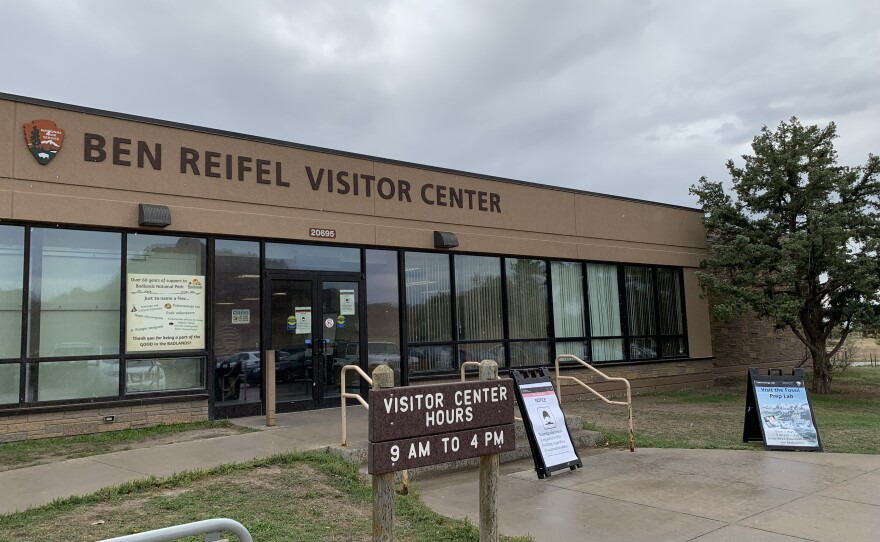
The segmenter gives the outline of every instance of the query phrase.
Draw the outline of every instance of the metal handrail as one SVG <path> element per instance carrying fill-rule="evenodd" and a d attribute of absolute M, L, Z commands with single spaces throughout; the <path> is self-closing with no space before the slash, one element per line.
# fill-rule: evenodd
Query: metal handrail
<path fill-rule="evenodd" d="M 234 520 L 226 518 L 215 518 L 148 531 L 104 540 L 99 542 L 167 542 L 190 536 L 215 534 L 224 531 L 231 532 L 237 536 L 241 542 L 253 542 L 253 538 L 245 527 L 240 523 Z"/>
<path fill-rule="evenodd" d="M 461 363 L 460 371 L 461 379 L 461 383 L 466 381 L 465 371 L 465 367 L 470 366 L 475 366 L 479 368 L 481 362 L 471 361 L 465 361 Z M 522 422 L 522 418 L 514 416 L 514 420 Z M 495 361 L 493 360 L 482 360 L 485 361 Z"/>
<path fill-rule="evenodd" d="M 347 430 L 346 407 L 346 398 L 352 398 L 357 399 L 365 409 L 369 410 L 369 405 L 360 394 L 348 393 L 345 385 L 346 381 L 345 374 L 347 370 L 351 369 L 356 371 L 368 384 L 372 385 L 372 379 L 358 365 L 346 365 L 341 368 L 340 376 L 341 398 L 341 423 L 342 439 L 341 446 L 347 446 Z"/>
<path fill-rule="evenodd" d="M 562 388 L 559 381 L 563 379 L 569 380 L 573 380 L 592 393 L 607 404 L 623 406 L 627 406 L 628 416 L 629 438 L 629 447 L 630 451 L 634 451 L 634 432 L 632 412 L 632 407 L 631 386 L 627 379 L 620 377 L 610 377 L 576 356 L 568 354 L 556 356 L 555 365 L 557 394 L 560 405 L 562 402 Z M 560 376 L 560 361 L 565 359 L 574 360 L 594 373 L 600 376 L 606 381 L 623 382 L 626 388 L 626 402 L 614 401 L 608 399 L 586 384 L 577 378 L 572 376 Z"/>

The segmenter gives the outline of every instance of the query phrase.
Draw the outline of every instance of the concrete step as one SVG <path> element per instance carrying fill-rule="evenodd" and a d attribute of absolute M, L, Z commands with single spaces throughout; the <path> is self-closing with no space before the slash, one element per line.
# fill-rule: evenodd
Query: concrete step
<path fill-rule="evenodd" d="M 602 433 L 582 429 L 582 422 L 580 416 L 566 416 L 566 422 L 575 447 L 579 450 L 599 445 L 603 442 Z M 410 480 L 456 471 L 479 468 L 479 458 L 472 458 L 442 464 L 416 468 L 409 471 Z M 367 441 L 351 442 L 346 448 L 337 445 L 328 447 L 327 451 L 343 459 L 348 462 L 360 465 L 364 473 L 366 472 L 367 452 Z M 506 463 L 531 457 L 531 451 L 523 423 L 516 421 L 515 425 L 516 445 L 515 449 L 501 454 L 501 462 Z"/>

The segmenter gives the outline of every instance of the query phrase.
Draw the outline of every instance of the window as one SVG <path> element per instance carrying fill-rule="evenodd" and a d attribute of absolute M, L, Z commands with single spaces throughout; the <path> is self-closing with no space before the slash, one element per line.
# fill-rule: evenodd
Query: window
<path fill-rule="evenodd" d="M 13 226 L 0 226 L 0 359 L 20 359 L 21 353 L 22 311 L 24 256 L 24 228 Z M 16 365 L 15 402 L 18 402 L 18 386 L 17 382 L 18 369 Z M 11 369 L 7 367 L 0 367 L 0 371 L 5 371 L 11 375 Z M 0 389 L 0 402 L 3 402 L 3 391 Z"/>
<path fill-rule="evenodd" d="M 501 271 L 500 258 L 476 256 L 455 256 L 455 281 L 458 336 L 460 340 L 492 340 L 503 339 L 503 318 L 501 284 Z"/>
<path fill-rule="evenodd" d="M 445 254 L 406 252 L 405 257 L 405 281 L 408 327 L 408 339 L 410 343 L 445 341 L 451 340 L 450 270 L 449 256 Z"/>
<path fill-rule="evenodd" d="M 630 360 L 657 358 L 656 337 L 655 300 L 651 267 L 624 267 L 626 302 L 630 340 Z"/>
<path fill-rule="evenodd" d="M 540 260 L 506 258 L 506 266 L 508 297 L 510 339 L 545 338 L 549 336 L 548 330 L 549 324 L 547 305 L 547 288 L 546 265 L 544 261 Z"/>
<path fill-rule="evenodd" d="M 197 357 L 188 358 L 134 359 L 126 360 L 126 393 L 150 392 L 182 389 L 199 388 L 203 387 L 202 368 L 204 359 Z"/>
<path fill-rule="evenodd" d="M 266 243 L 266 269 L 317 270 L 353 272 L 361 272 L 360 249 L 335 246 L 305 245 L 298 244 Z"/>
<path fill-rule="evenodd" d="M 120 321 L 121 233 L 34 228 L 31 231 L 30 276 L 29 357 L 97 356 L 119 354 Z"/>
<path fill-rule="evenodd" d="M 366 301 L 368 340 L 368 363 L 386 363 L 392 367 L 400 368 L 400 316 L 398 266 L 397 252 L 388 250 L 375 250 L 369 249 L 365 251 L 366 265 Z M 400 371 L 395 369 L 395 385 L 399 385 Z"/>
<path fill-rule="evenodd" d="M 259 371 L 260 333 L 260 244 L 256 242 L 216 239 L 214 247 L 214 338 L 214 400 L 225 403 L 260 402 L 261 379 L 246 379 L 247 371 Z"/>
<path fill-rule="evenodd" d="M 81 360 L 38 362 L 28 363 L 29 402 L 86 399 L 119 396 L 119 359 L 100 359 L 98 360 Z"/>
<path fill-rule="evenodd" d="M 662 357 L 687 356 L 687 350 L 682 303 L 681 287 L 682 275 L 681 269 L 667 268 L 658 268 L 657 273 L 659 316 L 660 316 L 661 352 Z"/>
<path fill-rule="evenodd" d="M 620 315 L 620 299 L 618 289 L 618 279 L 617 266 L 606 264 L 591 264 L 586 265 L 587 271 L 589 301 L 592 359 L 597 362 L 616 360 L 623 360 L 623 342 Z"/>

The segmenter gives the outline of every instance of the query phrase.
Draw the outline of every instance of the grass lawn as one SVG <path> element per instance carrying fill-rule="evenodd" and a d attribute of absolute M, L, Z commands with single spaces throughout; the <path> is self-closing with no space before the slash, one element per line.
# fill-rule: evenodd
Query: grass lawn
<path fill-rule="evenodd" d="M 20 441 L 0 444 L 0 471 L 35 465 L 135 448 L 249 432 L 251 429 L 233 425 L 229 421 L 221 420 L 156 426 L 142 429 L 128 429 L 95 434 Z"/>
<path fill-rule="evenodd" d="M 762 449 L 762 443 L 742 443 L 742 433 L 745 408 L 746 378 L 725 381 L 710 389 L 640 395 L 633 398 L 636 447 L 685 448 Z M 828 452 L 880 454 L 880 367 L 850 367 L 843 373 L 835 374 L 832 386 L 834 393 L 827 395 L 810 395 L 823 447 Z M 562 403 L 567 413 L 580 415 L 587 421 L 584 428 L 602 431 L 610 446 L 623 447 L 628 443 L 625 409 L 606 405 L 598 401 L 569 401 Z"/>
<path fill-rule="evenodd" d="M 371 488 L 359 477 L 358 468 L 326 453 L 308 452 L 277 455 L 266 459 L 182 473 L 169 478 L 143 480 L 105 489 L 86 497 L 74 497 L 23 512 L 0 517 L 0 541 L 33 542 L 85 540 L 96 540 L 214 517 L 227 517 L 241 522 L 259 542 L 370 540 L 372 527 Z M 468 522 L 446 518 L 435 513 L 420 501 L 416 493 L 397 497 L 395 521 L 395 539 L 407 541 L 478 541 L 478 529 Z M 230 540 L 238 539 L 229 533 Z"/>

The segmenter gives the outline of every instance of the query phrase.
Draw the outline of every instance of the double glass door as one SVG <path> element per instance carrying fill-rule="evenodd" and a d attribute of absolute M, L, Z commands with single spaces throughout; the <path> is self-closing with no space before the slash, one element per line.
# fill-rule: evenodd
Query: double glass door
<path fill-rule="evenodd" d="M 276 353 L 275 372 L 276 412 L 339 406 L 341 368 L 349 364 L 362 366 L 361 319 L 361 282 L 359 276 L 279 274 L 268 277 L 266 297 L 268 302 L 264 345 Z M 356 392 L 360 391 L 360 380 L 352 370 L 346 373 L 346 391 Z"/>

